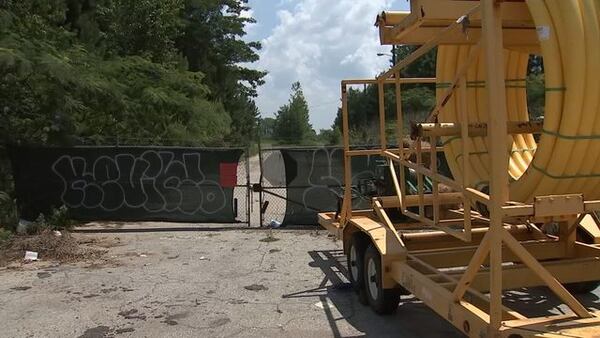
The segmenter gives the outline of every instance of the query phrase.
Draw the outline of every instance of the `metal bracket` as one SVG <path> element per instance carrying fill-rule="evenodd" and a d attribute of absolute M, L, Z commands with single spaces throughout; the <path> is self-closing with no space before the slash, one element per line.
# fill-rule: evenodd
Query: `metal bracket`
<path fill-rule="evenodd" d="M 579 214 L 584 213 L 584 203 L 582 194 L 570 194 L 568 195 L 559 195 L 539 196 L 534 198 L 534 217 L 537 218 L 578 215 Z"/>

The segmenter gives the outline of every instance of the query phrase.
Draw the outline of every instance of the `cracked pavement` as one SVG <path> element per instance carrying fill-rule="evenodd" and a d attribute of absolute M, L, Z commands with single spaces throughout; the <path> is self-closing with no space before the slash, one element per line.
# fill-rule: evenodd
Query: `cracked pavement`
<path fill-rule="evenodd" d="M 0 268 L 0 316 L 3 326 L 0 333 L 2 337 L 243 337 L 402 337 L 461 336 L 450 325 L 420 303 L 408 298 L 395 315 L 380 318 L 361 304 L 348 286 L 345 276 L 345 264 L 340 242 L 332 241 L 324 230 L 274 230 L 275 241 L 260 241 L 268 236 L 265 230 L 249 230 L 81 234 L 75 236 L 101 237 L 115 242 L 106 255 L 115 263 L 103 266 L 91 265 L 84 263 L 56 265 L 43 260 L 15 269 Z"/>

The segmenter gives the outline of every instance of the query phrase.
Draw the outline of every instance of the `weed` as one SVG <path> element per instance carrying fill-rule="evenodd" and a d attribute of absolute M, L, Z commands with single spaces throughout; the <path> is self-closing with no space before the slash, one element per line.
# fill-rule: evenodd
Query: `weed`
<path fill-rule="evenodd" d="M 59 208 L 55 208 L 50 211 L 47 215 L 41 214 L 38 217 L 27 229 L 28 234 L 37 234 L 47 230 L 71 230 L 75 224 L 68 216 L 68 209 L 66 206 L 62 206 Z"/>
<path fill-rule="evenodd" d="M 18 214 L 17 210 L 16 201 L 11 197 L 9 193 L 0 190 L 0 227 L 2 227 L 6 230 L 15 230 L 18 223 Z"/>
<path fill-rule="evenodd" d="M 4 243 L 7 243 L 12 238 L 13 234 L 13 232 L 3 228 L 0 228 L 0 246 L 4 245 Z"/>

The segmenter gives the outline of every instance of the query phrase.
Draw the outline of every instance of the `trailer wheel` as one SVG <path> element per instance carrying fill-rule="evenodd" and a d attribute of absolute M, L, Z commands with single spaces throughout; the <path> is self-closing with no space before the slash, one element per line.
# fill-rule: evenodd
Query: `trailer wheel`
<path fill-rule="evenodd" d="M 348 277 L 353 289 L 358 296 L 361 303 L 368 306 L 368 302 L 366 296 L 364 280 L 364 256 L 368 243 L 365 239 L 360 236 L 359 232 L 352 237 L 347 253 L 347 261 Z"/>
<path fill-rule="evenodd" d="M 373 245 L 370 245 L 365 252 L 364 261 L 364 272 L 366 296 L 371 307 L 375 312 L 381 315 L 391 314 L 396 311 L 400 301 L 401 290 L 396 288 L 392 289 L 383 289 L 382 284 L 382 275 L 381 258 L 379 253 Z"/>

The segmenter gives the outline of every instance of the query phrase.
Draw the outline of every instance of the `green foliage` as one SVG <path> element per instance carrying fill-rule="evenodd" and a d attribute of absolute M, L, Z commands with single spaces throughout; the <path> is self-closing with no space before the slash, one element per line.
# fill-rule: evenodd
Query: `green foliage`
<path fill-rule="evenodd" d="M 334 129 L 321 129 L 318 135 L 317 136 L 317 142 L 323 145 L 340 145 L 342 142 L 342 137 L 340 128 L 336 127 L 332 128 Z"/>
<path fill-rule="evenodd" d="M 42 214 L 39 215 L 38 218 L 27 227 L 27 232 L 30 234 L 38 234 L 47 231 L 60 230 L 58 231 L 67 230 L 71 230 L 75 224 L 68 216 L 68 209 L 66 206 L 62 206 L 57 209 L 52 209 L 50 213 L 46 215 Z"/>
<path fill-rule="evenodd" d="M 530 119 L 539 119 L 544 116 L 545 106 L 545 85 L 544 74 L 535 74 L 533 73 L 527 76 L 527 98 L 529 114 Z"/>
<path fill-rule="evenodd" d="M 349 88 L 348 93 L 348 111 L 351 140 L 352 144 L 375 144 L 379 143 L 379 117 L 378 90 L 376 85 L 368 85 L 363 89 Z M 407 132 L 411 122 L 420 121 L 424 119 L 435 105 L 435 89 L 430 85 L 404 85 L 402 92 L 402 107 L 404 114 L 405 122 L 404 120 L 405 132 Z M 385 112 L 387 121 L 393 123 L 396 118 L 396 100 L 394 86 L 386 86 L 384 94 L 385 96 Z M 341 130 L 342 124 L 340 107 L 332 128 Z M 391 141 L 395 140 L 393 128 L 388 138 Z"/>
<path fill-rule="evenodd" d="M 16 204 L 14 199 L 7 193 L 3 191 L 0 191 L 0 230 L 3 229 L 7 231 L 15 230 L 18 222 L 18 216 Z"/>
<path fill-rule="evenodd" d="M 529 115 L 530 119 L 534 120 L 542 118 L 544 116 L 545 106 L 545 86 L 544 65 L 542 56 L 536 55 L 531 55 L 529 59 L 527 80 L 526 84 L 527 88 L 527 100 Z"/>
<path fill-rule="evenodd" d="M 252 98 L 242 93 L 237 93 L 224 102 L 224 109 L 231 115 L 231 130 L 229 136 L 225 139 L 231 144 L 248 146 L 256 139 L 257 127 L 260 114 L 257 106 Z"/>
<path fill-rule="evenodd" d="M 264 83 L 265 72 L 248 68 L 241 65 L 257 61 L 259 57 L 256 52 L 261 49 L 261 44 L 257 42 L 246 42 L 241 39 L 247 33 L 243 30 L 246 24 L 256 22 L 253 18 L 244 17 L 242 13 L 248 9 L 248 0 L 186 0 L 183 12 L 184 23 L 183 34 L 177 41 L 177 47 L 186 59 L 191 71 L 199 71 L 206 75 L 204 81 L 211 91 L 210 98 L 222 102 L 226 111 L 231 115 L 231 133 L 228 138 L 230 142 L 240 144 L 248 143 L 255 136 L 258 123 L 258 111 L 252 99 L 256 94 L 256 88 Z"/>
<path fill-rule="evenodd" d="M 223 142 L 223 135 L 228 134 L 230 121 L 221 104 L 207 101 L 208 89 L 201 83 L 202 75 L 177 69 L 136 56 L 116 58 L 105 60 L 88 53 L 84 48 L 76 47 L 60 52 L 52 45 L 39 41 L 34 42 L 13 36 L 0 40 L 10 50 L 0 50 L 0 74 L 4 80 L 0 84 L 3 88 L 0 94 L 4 103 L 1 130 L 3 135 L 10 137 L 9 142 L 53 144 L 80 143 L 79 139 L 88 139 L 98 143 L 110 142 L 117 135 L 124 135 L 136 143 L 194 139 L 201 143 L 212 144 Z"/>
<path fill-rule="evenodd" d="M 280 107 L 276 115 L 274 129 L 274 137 L 280 144 L 290 144 L 299 145 L 308 144 L 314 142 L 315 137 L 315 133 L 309 121 L 309 110 L 299 82 L 294 82 L 291 88 L 292 92 L 288 103 Z"/>
<path fill-rule="evenodd" d="M 434 48 L 402 70 L 400 75 L 403 77 L 436 77 L 436 70 L 437 48 Z M 421 46 L 405 45 L 397 45 L 393 51 L 395 52 L 397 62 L 401 61 Z"/>
<path fill-rule="evenodd" d="M 104 38 L 108 51 L 113 51 L 122 56 L 131 55 L 146 57 L 156 62 L 164 62 L 173 60 L 176 54 L 175 41 L 181 34 L 184 22 L 180 14 L 184 8 L 184 0 L 110 0 L 105 6 L 101 6 L 98 10 L 98 19 L 100 26 L 105 28 Z"/>
<path fill-rule="evenodd" d="M 244 28 L 247 23 L 255 23 L 254 19 L 242 16 L 242 12 L 248 9 L 248 0 L 186 0 L 184 11 L 184 35 L 178 40 L 178 47 L 186 58 L 192 71 L 200 71 L 206 75 L 206 82 L 211 89 L 215 97 L 225 100 L 233 94 L 237 94 L 240 90 L 249 96 L 254 96 L 256 87 L 264 83 L 263 78 L 266 73 L 241 66 L 239 64 L 255 62 L 259 59 L 256 53 L 261 47 L 259 42 L 247 43 L 240 39 L 246 34 Z"/>
<path fill-rule="evenodd" d="M 431 87 L 423 86 L 419 86 L 402 91 L 402 103 L 405 113 L 408 114 L 415 115 L 421 113 L 429 113 L 434 107 L 436 103 L 435 91 Z"/>
<path fill-rule="evenodd" d="M 237 63 L 257 61 L 256 51 L 261 45 L 241 41 L 245 24 L 251 20 L 240 16 L 247 1 L 188 0 L 54 0 L 32 1 L 4 0 L 0 5 L 0 131 L 4 143 L 76 144 L 85 142 L 111 144 L 119 142 L 131 144 L 220 145 L 227 141 L 238 142 L 251 140 L 255 130 L 258 111 L 252 99 L 256 86 L 261 84 L 264 73 L 243 68 Z"/>
<path fill-rule="evenodd" d="M 266 138 L 268 139 L 273 137 L 274 136 L 276 121 L 274 118 L 266 117 L 267 118 L 262 118 L 260 121 L 260 135 L 262 138 Z"/>
<path fill-rule="evenodd" d="M 8 230 L 9 229 L 0 228 L 0 246 L 1 246 L 5 243 L 9 242 L 10 240 L 13 236 L 13 232 Z"/>
<path fill-rule="evenodd" d="M 63 205 L 57 209 L 53 209 L 47 217 L 47 222 L 52 230 L 71 230 L 75 224 L 68 216 L 68 208 Z"/>

